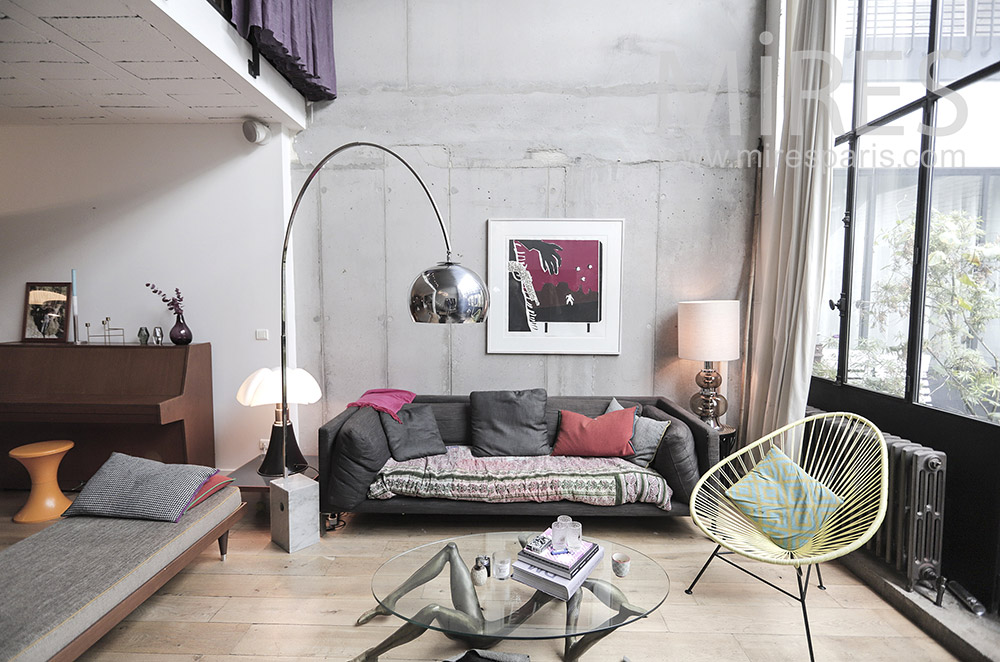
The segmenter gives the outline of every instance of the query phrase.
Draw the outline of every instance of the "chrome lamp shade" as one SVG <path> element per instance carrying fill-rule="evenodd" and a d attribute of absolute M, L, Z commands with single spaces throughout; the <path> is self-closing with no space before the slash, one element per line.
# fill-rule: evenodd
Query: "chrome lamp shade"
<path fill-rule="evenodd" d="M 485 320 L 489 301 L 487 288 L 480 277 L 474 272 L 456 263 L 443 262 L 421 272 L 414 281 L 411 287 L 409 307 L 412 319 L 419 323 L 478 323 Z"/>

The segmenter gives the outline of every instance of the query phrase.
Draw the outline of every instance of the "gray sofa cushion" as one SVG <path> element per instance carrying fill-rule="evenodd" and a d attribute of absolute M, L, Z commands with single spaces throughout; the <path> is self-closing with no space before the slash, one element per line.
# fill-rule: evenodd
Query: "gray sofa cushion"
<path fill-rule="evenodd" d="M 472 454 L 476 456 L 533 456 L 550 454 L 551 448 L 546 425 L 546 406 L 547 396 L 544 388 L 514 391 L 475 391 L 470 394 L 471 438 Z"/>
<path fill-rule="evenodd" d="M 700 477 L 694 437 L 689 427 L 680 420 L 653 406 L 647 406 L 644 410 L 644 415 L 656 420 L 669 421 L 670 423 L 650 466 L 664 476 L 673 491 L 673 500 L 689 504 L 691 493 Z"/>
<path fill-rule="evenodd" d="M 368 407 L 362 407 L 349 417 L 338 432 L 331 459 L 331 473 L 328 496 L 331 506 L 338 511 L 349 511 L 366 499 L 368 489 L 378 472 L 391 457 L 386 436 L 384 432 L 377 412 Z"/>
<path fill-rule="evenodd" d="M 635 454 L 624 458 L 642 467 L 648 467 L 655 456 L 666 432 L 670 425 L 670 421 L 658 420 L 644 416 L 640 416 L 637 412 L 635 418 L 632 436 L 630 442 Z M 613 397 L 606 411 L 610 412 L 617 411 L 629 407 L 624 407 Z"/>
<path fill-rule="evenodd" d="M 201 486 L 219 470 L 213 468 L 195 465 L 177 464 L 166 464 L 153 460 L 113 452 L 111 456 L 86 484 L 74 502 L 65 512 L 64 516 L 97 516 L 175 522 L 179 520 Z"/>
<path fill-rule="evenodd" d="M 390 414 L 383 412 L 378 413 L 387 439 L 392 458 L 397 461 L 403 461 L 447 453 L 446 446 L 441 436 L 432 406 L 428 404 L 406 404 L 397 412 L 398 422 Z"/>

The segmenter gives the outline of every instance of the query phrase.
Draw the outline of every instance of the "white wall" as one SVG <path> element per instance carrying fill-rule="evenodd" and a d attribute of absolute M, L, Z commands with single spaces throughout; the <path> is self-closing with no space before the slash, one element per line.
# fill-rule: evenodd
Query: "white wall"
<path fill-rule="evenodd" d="M 295 229 L 298 270 L 299 364 L 324 374 L 325 405 L 304 408 L 300 439 L 367 388 L 391 386 L 427 393 L 464 393 L 476 389 L 544 386 L 553 394 L 663 394 L 687 403 L 699 365 L 676 358 L 676 301 L 705 298 L 744 298 L 752 213 L 753 171 L 728 165 L 739 150 L 755 148 L 759 130 L 759 33 L 763 25 L 763 3 L 740 0 L 680 1 L 520 0 L 470 3 L 459 0 L 339 0 L 334 4 L 339 99 L 313 111 L 313 124 L 294 141 L 302 165 L 298 180 L 332 147 L 354 140 L 369 140 L 398 148 L 428 183 L 448 223 L 459 261 L 485 275 L 487 218 L 624 217 L 626 231 L 622 354 L 616 357 L 491 355 L 485 352 L 485 327 L 445 329 L 412 324 L 404 307 L 409 285 L 418 270 L 444 257 L 442 243 L 429 207 L 409 173 L 375 153 L 345 152 L 322 173 Z M 728 390 L 736 411 L 739 398 L 739 362 L 731 363 Z"/>
<path fill-rule="evenodd" d="M 115 326 L 125 327 L 128 342 L 134 342 L 139 326 L 171 328 L 173 317 L 144 284 L 151 281 L 165 289 L 179 287 L 185 298 L 185 316 L 196 341 L 212 343 L 217 465 L 231 470 L 257 454 L 257 439 L 267 436 L 274 412 L 266 407 L 251 410 L 236 404 L 235 393 L 242 380 L 257 367 L 277 365 L 279 320 L 278 273 L 287 187 L 288 139 L 279 136 L 261 148 L 245 142 L 238 125 L 132 125 L 128 126 L 0 127 L 0 311 L 0 341 L 20 340 L 25 281 L 69 281 L 71 268 L 77 268 L 81 327 L 87 320 L 98 330 L 102 319 L 110 315 Z M 253 339 L 255 328 L 269 328 L 272 340 L 263 342 Z"/>

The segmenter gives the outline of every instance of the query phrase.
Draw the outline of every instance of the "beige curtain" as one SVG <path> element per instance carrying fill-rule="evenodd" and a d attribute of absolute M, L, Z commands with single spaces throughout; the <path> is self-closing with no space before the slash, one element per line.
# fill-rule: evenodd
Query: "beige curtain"
<path fill-rule="evenodd" d="M 756 248 L 756 272 L 752 297 L 746 420 L 742 422 L 744 440 L 752 440 L 804 416 L 814 352 L 816 319 L 820 306 L 829 212 L 832 139 L 829 92 L 841 73 L 832 56 L 835 3 L 828 0 L 788 0 L 769 4 L 769 11 L 783 13 L 784 41 L 783 63 L 779 59 L 779 82 L 772 91 L 762 90 L 762 96 L 771 93 L 772 107 L 781 109 L 775 124 L 780 127 L 778 144 L 765 142 L 765 171 L 759 242 Z"/>

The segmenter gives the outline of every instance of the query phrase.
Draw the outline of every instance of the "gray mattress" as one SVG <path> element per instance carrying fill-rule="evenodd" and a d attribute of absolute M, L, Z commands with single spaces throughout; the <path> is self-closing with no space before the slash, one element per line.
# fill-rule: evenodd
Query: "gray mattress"
<path fill-rule="evenodd" d="M 206 534 L 241 505 L 240 491 L 234 487 L 226 487 L 187 513 L 176 523 L 89 517 L 66 518 L 0 552 L 0 660 L 36 661 L 49 659 Z"/>

